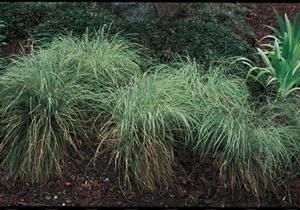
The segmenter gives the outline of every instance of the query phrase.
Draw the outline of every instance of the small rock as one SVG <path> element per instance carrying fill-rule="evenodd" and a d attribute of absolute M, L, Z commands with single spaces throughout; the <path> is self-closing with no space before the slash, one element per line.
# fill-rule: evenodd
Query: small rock
<path fill-rule="evenodd" d="M 65 186 L 71 186 L 72 183 L 71 182 L 67 182 L 66 181 Z"/>
<path fill-rule="evenodd" d="M 144 20 L 155 17 L 156 13 L 156 11 L 154 6 L 152 3 L 132 2 L 128 3 L 130 2 L 113 2 L 109 4 L 113 12 L 117 14 L 122 16 L 125 20 L 130 21 L 134 21 L 138 20 L 139 21 Z"/>
<path fill-rule="evenodd" d="M 65 203 L 62 203 L 62 206 L 65 206 Z"/>
<path fill-rule="evenodd" d="M 109 182 L 109 178 L 105 178 L 104 181 L 105 182 Z"/>
<path fill-rule="evenodd" d="M 47 200 L 51 200 L 51 197 L 50 196 L 46 196 L 45 199 Z"/>
<path fill-rule="evenodd" d="M 55 195 L 54 198 L 55 199 L 59 198 Z"/>

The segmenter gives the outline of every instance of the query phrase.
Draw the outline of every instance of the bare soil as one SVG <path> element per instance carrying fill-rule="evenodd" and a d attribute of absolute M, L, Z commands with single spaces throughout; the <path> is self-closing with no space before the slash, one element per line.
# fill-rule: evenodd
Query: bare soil
<path fill-rule="evenodd" d="M 228 207 L 232 206 L 243 207 L 259 207 L 263 206 L 276 207 L 283 207 L 299 206 L 300 182 L 295 180 L 290 182 L 291 187 L 289 195 L 285 189 L 277 195 L 268 192 L 264 197 L 259 199 L 245 191 L 233 191 L 219 181 L 212 158 L 208 158 L 201 160 L 197 157 L 192 155 L 187 152 L 181 151 L 181 155 L 177 156 L 177 160 L 184 168 L 178 169 L 174 175 L 174 184 L 172 188 L 166 189 L 160 189 L 156 192 L 152 193 L 139 190 L 135 188 L 131 189 L 122 187 L 119 183 L 120 179 L 118 172 L 115 171 L 112 164 L 106 169 L 109 158 L 109 155 L 101 157 L 96 163 L 95 167 L 88 162 L 93 156 L 93 152 L 86 147 L 83 160 L 71 160 L 70 158 L 65 167 L 63 176 L 61 178 L 53 177 L 44 184 L 35 185 L 17 180 L 16 182 L 5 179 L 3 172 L 0 172 L 0 205 L 11 206 L 82 206 L 86 207 L 91 206 L 107 206 L 130 207 L 152 206 L 165 207 L 200 206 L 219 207 Z"/>

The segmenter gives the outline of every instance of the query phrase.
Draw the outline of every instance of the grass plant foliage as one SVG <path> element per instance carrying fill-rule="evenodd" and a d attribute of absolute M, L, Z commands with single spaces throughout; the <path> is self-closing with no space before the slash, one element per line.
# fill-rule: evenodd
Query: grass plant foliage
<path fill-rule="evenodd" d="M 88 137 L 86 123 L 101 113 L 101 107 L 105 102 L 105 94 L 125 84 L 134 75 L 139 71 L 139 58 L 134 49 L 130 50 L 130 45 L 116 36 L 110 40 L 101 31 L 93 35 L 86 33 L 82 38 L 70 37 L 59 37 L 44 49 L 33 51 L 30 55 L 17 57 L 0 78 L 0 127 L 1 133 L 0 150 L 1 164 L 12 177 L 31 178 L 33 182 L 47 179 L 52 172 L 60 175 L 64 157 L 71 154 L 76 150 L 79 140 Z"/>
<path fill-rule="evenodd" d="M 105 31 L 106 27 L 103 27 L 100 31 L 92 32 L 87 32 L 80 37 L 70 36 L 61 36 L 56 39 L 47 47 L 56 51 L 58 55 L 67 60 L 69 70 L 73 72 L 78 72 L 81 74 L 86 74 L 85 78 L 82 79 L 81 83 L 92 87 L 99 90 L 112 91 L 128 84 L 135 75 L 141 74 L 141 66 L 145 60 L 143 56 L 139 45 L 131 43 L 117 35 L 109 37 Z"/>
<path fill-rule="evenodd" d="M 274 122 L 272 116 L 264 115 L 258 110 L 250 100 L 250 95 L 244 82 L 241 78 L 226 74 L 227 70 L 225 65 L 211 66 L 207 73 L 203 74 L 204 70 L 195 68 L 195 66 L 188 65 L 182 69 L 188 69 L 181 77 L 190 79 L 190 87 L 194 92 L 193 98 L 197 100 L 193 108 L 194 112 L 193 115 L 197 123 L 195 127 L 196 134 L 192 140 L 188 145 L 194 147 L 194 149 L 204 156 L 208 154 L 213 155 L 219 166 L 221 178 L 227 183 L 230 183 L 234 188 L 243 185 L 257 195 L 264 189 L 268 188 L 273 183 L 279 184 L 282 178 L 281 173 L 286 167 L 291 164 L 292 156 L 289 149 L 298 148 L 297 143 L 297 130 L 292 126 L 284 126 L 278 123 Z"/>
<path fill-rule="evenodd" d="M 84 115 L 86 106 L 90 105 L 88 101 L 92 99 L 88 91 L 76 82 L 76 76 L 68 73 L 69 69 L 63 67 L 64 60 L 57 56 L 56 51 L 46 50 L 36 52 L 29 56 L 23 57 L 21 61 L 16 60 L 13 66 L 8 69 L 0 79 L 1 91 L 0 107 L 1 119 L 0 123 L 2 136 L 0 145 L 1 159 L 1 165 L 8 171 L 10 176 L 16 177 L 20 176 L 24 178 L 32 177 L 32 181 L 39 181 L 40 179 L 47 178 L 52 170 L 60 173 L 63 158 L 71 148 L 76 149 L 77 144 L 76 139 L 77 136 L 84 136 L 85 131 L 81 125 L 81 120 L 84 120 Z"/>
<path fill-rule="evenodd" d="M 173 178 L 173 170 L 176 164 L 174 158 L 174 146 L 183 144 L 187 147 L 196 151 L 201 156 L 212 155 L 219 166 L 221 177 L 225 183 L 229 183 L 234 187 L 244 186 L 257 195 L 263 190 L 281 182 L 283 177 L 281 173 L 286 167 L 291 166 L 295 148 L 299 148 L 296 140 L 298 133 L 294 126 L 280 124 L 270 116 L 261 112 L 249 100 L 250 95 L 243 79 L 228 75 L 224 65 L 212 66 L 207 70 L 190 60 L 182 60 L 172 65 L 158 65 L 153 73 L 138 78 L 131 85 L 117 91 L 113 97 L 114 103 L 110 110 L 106 110 L 113 115 L 100 133 L 99 138 L 103 140 L 98 148 L 99 153 L 104 145 L 112 149 L 112 157 L 125 179 L 125 183 L 135 182 L 140 186 L 154 190 L 157 186 L 171 183 Z"/>
<path fill-rule="evenodd" d="M 145 187 L 151 190 L 155 189 L 158 185 L 169 184 L 172 182 L 174 162 L 174 156 L 173 147 L 176 141 L 176 134 L 180 133 L 187 138 L 190 130 L 192 130 L 191 122 L 193 117 L 190 115 L 187 104 L 191 103 L 187 88 L 187 81 L 181 79 L 169 73 L 158 72 L 150 75 L 146 74 L 137 78 L 133 84 L 117 91 L 113 97 L 113 105 L 107 112 L 112 114 L 111 120 L 107 122 L 100 134 L 99 138 L 103 140 L 98 150 L 101 151 L 102 144 L 111 148 L 113 157 L 123 176 L 126 184 L 130 186 L 133 180 L 138 186 Z"/>

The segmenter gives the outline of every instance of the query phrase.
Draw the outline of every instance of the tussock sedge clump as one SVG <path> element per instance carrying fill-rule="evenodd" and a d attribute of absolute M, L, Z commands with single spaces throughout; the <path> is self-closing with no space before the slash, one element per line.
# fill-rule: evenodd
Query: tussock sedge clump
<path fill-rule="evenodd" d="M 261 113 L 264 113 L 263 117 L 270 116 L 272 117 L 272 121 L 277 123 L 281 125 L 285 125 L 292 129 L 295 134 L 295 140 L 297 144 L 294 144 L 292 148 L 290 150 L 290 156 L 291 156 L 296 159 L 294 162 L 299 165 L 300 161 L 299 157 L 300 158 L 299 154 L 300 150 L 299 144 L 300 136 L 300 98 L 298 94 L 296 93 L 292 93 L 294 94 L 291 94 L 285 98 L 276 98 L 278 99 L 272 101 L 267 104 L 261 105 Z"/>
<path fill-rule="evenodd" d="M 130 83 L 132 78 L 141 74 L 141 67 L 145 61 L 145 56 L 142 52 L 141 47 L 137 44 L 131 43 L 117 35 L 110 37 L 106 34 L 103 27 L 102 31 L 92 32 L 86 32 L 82 37 L 60 36 L 48 45 L 49 48 L 57 52 L 58 56 L 66 60 L 68 67 L 71 72 L 79 72 L 82 76 L 84 73 L 86 77 L 82 77 L 80 82 L 89 88 L 93 88 L 93 91 L 110 92 L 115 90 Z"/>
<path fill-rule="evenodd" d="M 47 178 L 52 169 L 60 173 L 62 165 L 61 161 L 70 148 L 76 149 L 76 136 L 85 136 L 85 132 L 80 123 L 84 118 L 85 110 L 90 109 L 94 105 L 90 104 L 94 97 L 89 91 L 81 87 L 76 81 L 76 75 L 72 75 L 68 73 L 68 69 L 63 67 L 63 60 L 53 51 L 45 50 L 41 50 L 29 56 L 22 57 L 20 61 L 15 60 L 14 64 L 0 77 L 0 125 L 1 137 L 0 146 L 1 164 L 8 173 L 15 178 L 19 176 L 26 178 L 31 177 L 33 181 L 38 181 L 43 178 Z"/>
<path fill-rule="evenodd" d="M 182 60 L 172 65 L 160 65 L 156 67 L 154 73 L 145 75 L 136 79 L 131 85 L 117 91 L 113 98 L 115 106 L 106 111 L 112 114 L 110 121 L 101 130 L 99 137 L 102 141 L 98 149 L 100 153 L 104 145 L 112 149 L 112 158 L 123 174 L 125 183 L 129 184 L 133 181 L 140 186 L 153 190 L 158 186 L 164 184 L 170 184 L 175 166 L 174 155 L 174 145 L 183 143 L 188 147 L 197 151 L 199 155 L 213 155 L 219 167 L 222 180 L 234 187 L 239 187 L 243 185 L 257 195 L 261 190 L 270 187 L 273 183 L 280 184 L 281 178 L 280 174 L 291 162 L 293 154 L 289 151 L 297 146 L 295 129 L 291 126 L 277 124 L 273 118 L 254 109 L 249 100 L 250 95 L 242 78 L 227 75 L 227 71 L 224 65 L 214 66 L 207 70 L 190 60 Z"/>
<path fill-rule="evenodd" d="M 299 127 L 300 125 L 300 98 L 299 94 L 294 93 L 296 94 L 292 94 L 284 99 L 278 99 L 272 103 L 262 107 L 268 108 L 268 112 L 267 113 L 273 116 L 278 123 L 292 125 Z"/>
<path fill-rule="evenodd" d="M 243 184 L 257 195 L 263 187 L 259 185 L 265 184 L 265 188 L 274 182 L 279 183 L 281 178 L 280 174 L 285 167 L 291 163 L 292 156 L 288 150 L 296 146 L 296 133 L 293 127 L 286 126 L 276 123 L 272 120 L 272 116 L 265 116 L 261 117 L 262 113 L 254 109 L 249 100 L 249 94 L 245 82 L 241 79 L 232 75 L 226 75 L 226 69 L 224 65 L 218 66 L 213 66 L 204 74 L 196 68 L 196 65 L 189 65 L 181 67 L 184 73 L 183 78 L 190 77 L 190 86 L 194 91 L 194 96 L 197 101 L 194 107 L 194 115 L 197 121 L 196 129 L 197 133 L 190 144 L 203 155 L 210 153 L 215 157 L 220 169 L 221 178 L 230 183 L 234 187 Z"/>
<path fill-rule="evenodd" d="M 182 60 L 170 66 L 164 65 L 157 67 L 156 72 L 165 72 L 161 74 L 150 75 L 129 88 L 116 95 L 116 105 L 112 115 L 111 129 L 108 133 L 110 137 L 103 141 L 114 147 L 114 155 L 119 164 L 122 160 L 125 167 L 125 176 L 127 180 L 131 177 L 153 189 L 155 181 L 161 178 L 161 174 L 166 175 L 164 180 L 170 180 L 174 163 L 172 146 L 176 144 L 175 137 L 178 128 L 186 135 L 181 139 L 188 147 L 193 148 L 201 155 L 213 154 L 220 169 L 220 175 L 224 182 L 231 183 L 232 188 L 243 185 L 257 195 L 263 189 L 267 189 L 275 183 L 280 185 L 282 176 L 280 175 L 292 162 L 294 148 L 298 147 L 296 140 L 298 131 L 292 126 L 278 124 L 273 118 L 254 109 L 249 100 L 250 95 L 244 81 L 238 77 L 228 76 L 224 65 L 214 66 L 207 70 L 193 62 Z M 164 95 L 168 95 L 168 105 L 159 98 Z M 158 136 L 161 149 L 154 149 L 155 143 Z M 158 85 L 146 86 L 151 82 Z M 177 124 L 169 123 L 174 121 L 174 117 Z M 172 116 L 167 118 L 161 116 Z M 152 131 L 150 136 L 148 130 Z M 154 93 L 159 95 L 150 95 Z"/>
<path fill-rule="evenodd" d="M 103 32 L 96 32 L 93 37 L 87 33 L 82 38 L 70 37 L 59 37 L 44 49 L 34 50 L 30 55 L 17 57 L 10 66 L 3 73 L 0 78 L 0 161 L 1 165 L 11 177 L 31 178 L 33 182 L 47 179 L 51 173 L 61 174 L 65 155 L 71 155 L 73 151 L 80 155 L 77 147 L 79 140 L 89 137 L 86 121 L 91 121 L 101 112 L 102 106 L 106 106 L 106 98 L 104 94 L 127 84 L 132 76 L 139 73 L 140 59 L 134 49 L 130 50 L 130 45 L 116 36 L 110 40 L 106 38 Z"/>
<path fill-rule="evenodd" d="M 112 148 L 112 155 L 124 178 L 125 183 L 130 186 L 133 180 L 138 186 L 152 190 L 161 185 L 168 184 L 172 182 L 174 162 L 174 156 L 173 147 L 175 143 L 175 131 L 182 134 L 185 138 L 189 138 L 190 130 L 192 130 L 191 122 L 192 120 L 186 103 L 190 103 L 190 90 L 186 88 L 188 84 L 187 81 L 168 73 L 154 71 L 154 73 L 149 75 L 145 74 L 141 77 L 137 77 L 132 85 L 119 89 L 114 95 L 114 104 L 116 105 L 106 112 L 112 113 L 111 119 L 103 128 L 99 137 L 102 141 L 98 149 L 100 153 L 103 145 Z"/>

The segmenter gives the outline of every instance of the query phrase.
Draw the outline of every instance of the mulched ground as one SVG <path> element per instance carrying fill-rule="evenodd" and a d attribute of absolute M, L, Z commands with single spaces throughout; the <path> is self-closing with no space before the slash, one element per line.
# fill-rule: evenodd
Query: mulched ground
<path fill-rule="evenodd" d="M 115 172 L 112 166 L 105 170 L 108 157 L 102 157 L 97 163 L 95 168 L 88 162 L 92 156 L 92 152 L 86 149 L 83 160 L 69 160 L 64 171 L 63 177 L 60 179 L 54 177 L 46 183 L 42 185 L 33 185 L 18 181 L 15 183 L 6 179 L 2 171 L 0 169 L 0 206 L 16 205 L 21 206 L 27 205 L 34 206 L 40 205 L 53 206 L 156 206 L 164 207 L 195 206 L 206 206 L 221 207 L 225 206 L 248 207 L 266 206 L 273 207 L 287 207 L 296 206 L 300 207 L 300 178 L 292 180 L 288 183 L 287 188 L 280 191 L 276 197 L 274 194 L 266 194 L 264 198 L 257 199 L 256 197 L 245 191 L 232 191 L 228 187 L 221 184 L 213 166 L 213 160 L 209 158 L 201 160 L 185 152 L 176 160 L 185 167 L 180 170 L 176 171 L 174 187 L 169 189 L 162 189 L 155 193 L 149 193 L 134 189 L 130 190 L 126 189 L 121 190 L 119 186 L 119 177 L 117 172 Z M 250 8 L 252 12 L 247 18 L 247 22 L 256 34 L 259 39 L 270 32 L 262 24 L 276 24 L 271 6 L 273 6 L 282 12 L 286 12 L 290 15 L 294 14 L 296 8 L 300 9 L 300 3 L 296 4 L 242 3 L 241 5 Z M 11 55 L 19 46 L 14 46 L 10 49 L 5 49 Z"/>
<path fill-rule="evenodd" d="M 264 25 L 268 25 L 277 26 L 277 21 L 275 15 L 273 11 L 273 8 L 277 11 L 282 15 L 286 13 L 290 20 L 292 20 L 297 11 L 297 8 L 299 11 L 300 7 L 300 3 L 241 3 L 242 6 L 249 8 L 251 12 L 247 17 L 247 22 L 256 35 L 257 41 L 267 35 L 271 33 L 271 30 Z"/>
<path fill-rule="evenodd" d="M 21 52 L 26 54 L 30 53 L 32 43 L 30 39 L 13 39 L 8 41 L 7 45 L 3 46 L 0 50 L 0 56 L 3 55 L 7 57 L 14 56 L 12 55 L 18 54 Z"/>
<path fill-rule="evenodd" d="M 119 177 L 117 172 L 115 172 L 112 165 L 106 169 L 109 156 L 103 156 L 97 161 L 96 168 L 88 162 L 92 157 L 93 152 L 86 149 L 83 160 L 69 161 L 64 171 L 63 177 L 59 179 L 54 177 L 46 183 L 42 185 L 33 185 L 18 181 L 15 183 L 6 180 L 4 174 L 0 174 L 0 205 L 35 206 L 94 206 L 116 206 L 121 207 L 152 206 L 169 207 L 200 206 L 225 207 L 232 206 L 247 207 L 270 206 L 274 207 L 299 205 L 300 203 L 296 195 L 300 193 L 299 188 L 290 195 L 290 202 L 288 194 L 283 194 L 277 197 L 273 194 L 268 194 L 260 201 L 255 197 L 245 191 L 233 191 L 219 182 L 218 176 L 213 166 L 213 161 L 210 157 L 200 161 L 198 158 L 184 152 L 177 160 L 180 164 L 185 165 L 183 169 L 176 171 L 173 188 L 167 189 L 162 189 L 155 193 L 144 192 L 136 189 L 121 189 L 119 183 Z M 300 182 L 295 182 L 290 184 L 300 186 Z"/>

